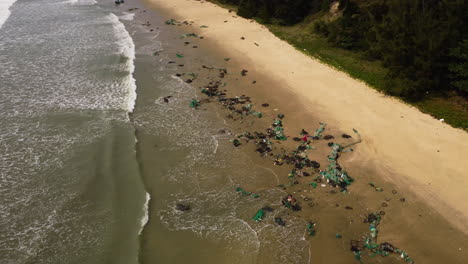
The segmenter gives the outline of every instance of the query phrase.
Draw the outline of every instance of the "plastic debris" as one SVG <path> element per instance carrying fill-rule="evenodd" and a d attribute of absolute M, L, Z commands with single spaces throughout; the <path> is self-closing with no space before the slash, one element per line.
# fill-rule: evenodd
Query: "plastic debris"
<path fill-rule="evenodd" d="M 281 226 L 285 226 L 286 224 L 284 220 L 280 217 L 275 217 L 275 220 L 274 218 L 275 223 Z"/>
<path fill-rule="evenodd" d="M 383 192 L 383 188 L 379 187 L 376 187 L 375 184 L 374 184 L 371 182 L 368 184 L 375 189 L 375 190 L 379 192 Z"/>
<path fill-rule="evenodd" d="M 253 218 L 254 221 L 259 221 L 263 220 L 263 218 L 265 214 L 264 210 L 263 209 L 259 209 L 256 214 Z"/>
<path fill-rule="evenodd" d="M 315 139 L 316 138 L 320 138 L 322 137 L 322 133 L 325 129 L 326 124 L 324 123 L 319 123 L 320 125 L 319 127 L 314 134 Z"/>
<path fill-rule="evenodd" d="M 342 237 L 342 235 L 338 233 L 336 233 L 335 236 L 336 238 L 341 239 Z"/>
<path fill-rule="evenodd" d="M 169 25 L 175 25 L 180 24 L 177 20 L 173 19 L 170 19 L 164 22 L 166 23 L 164 24 Z"/>
<path fill-rule="evenodd" d="M 236 192 L 237 192 L 243 195 L 251 196 L 255 198 L 257 198 L 261 197 L 257 194 L 250 192 L 246 191 L 240 187 L 238 187 L 236 188 Z"/>
<path fill-rule="evenodd" d="M 202 37 L 194 33 L 186 33 L 188 34 L 183 34 L 179 37 L 182 38 L 191 37 L 202 38 Z"/>
<path fill-rule="evenodd" d="M 231 58 L 224 58 L 224 59 L 227 63 L 230 59 Z"/>
<path fill-rule="evenodd" d="M 175 55 L 179 58 L 183 58 L 185 56 L 181 54 L 177 54 Z"/>
<path fill-rule="evenodd" d="M 196 108 L 195 109 L 199 107 L 200 105 L 201 107 L 201 103 L 195 99 L 192 99 L 190 103 L 190 107 L 192 108 Z"/>
<path fill-rule="evenodd" d="M 315 236 L 316 232 L 315 228 L 316 224 L 312 222 L 309 222 L 306 227 L 307 229 L 308 234 L 311 236 Z"/>
<path fill-rule="evenodd" d="M 314 188 L 317 188 L 318 184 L 315 182 L 313 182 L 309 184 Z"/>

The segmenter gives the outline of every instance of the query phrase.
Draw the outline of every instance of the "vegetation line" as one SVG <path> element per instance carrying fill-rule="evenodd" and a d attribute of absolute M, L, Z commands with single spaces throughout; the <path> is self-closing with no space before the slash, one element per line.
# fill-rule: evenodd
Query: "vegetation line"
<path fill-rule="evenodd" d="M 422 1 L 382 0 L 298 0 L 293 2 L 284 0 L 267 1 L 255 0 L 208 0 L 222 7 L 235 11 L 240 16 L 253 19 L 267 27 L 273 34 L 292 45 L 300 51 L 355 78 L 364 82 L 376 90 L 396 97 L 426 113 L 438 119 L 443 119 L 452 126 L 468 130 L 468 22 L 464 18 L 468 13 L 468 1 L 431 0 Z"/>

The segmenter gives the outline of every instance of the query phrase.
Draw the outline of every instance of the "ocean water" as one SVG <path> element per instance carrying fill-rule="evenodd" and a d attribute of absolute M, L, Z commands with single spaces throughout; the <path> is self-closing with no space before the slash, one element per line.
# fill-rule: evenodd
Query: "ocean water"
<path fill-rule="evenodd" d="M 135 149 L 135 133 L 128 114 L 133 110 L 136 97 L 136 87 L 133 75 L 134 70 L 135 48 L 132 39 L 119 19 L 113 3 L 97 5 L 96 1 L 20 0 L 15 2 L 1 0 L 0 6 L 0 153 L 0 263 L 136 263 L 138 258 L 138 236 L 145 218 L 145 203 L 147 199 L 139 173 Z"/>
<path fill-rule="evenodd" d="M 242 151 L 233 151 L 229 134 L 219 133 L 220 129 L 231 128 L 217 111 L 193 111 L 187 103 L 198 95 L 195 89 L 174 76 L 178 69 L 166 66 L 177 49 L 175 42 L 181 32 L 161 32 L 155 28 L 163 26 L 162 17 L 148 30 L 146 17 L 138 11 L 129 11 L 129 6 L 116 7 L 112 1 L 76 0 L 19 0 L 9 3 L 0 15 L 4 22 L 0 29 L 0 187 L 0 263 L 304 263 L 310 262 L 309 243 L 305 237 L 305 220 L 288 216 L 288 210 L 281 208 L 280 200 L 286 193 L 281 189 L 263 187 L 278 185 L 278 175 L 256 163 Z M 277 208 L 261 222 L 252 222 L 252 216 L 265 205 Z M 262 199 L 241 197 L 234 191 L 237 186 L 255 189 Z M 183 214 L 175 209 L 177 202 L 192 205 L 192 211 Z M 277 226 L 273 220 L 277 215 L 286 219 L 288 228 Z M 209 56 L 200 51 L 199 57 L 210 65 Z M 164 103 L 162 97 L 172 95 L 169 103 Z M 164 51 L 160 57 L 153 56 L 154 51 Z"/>

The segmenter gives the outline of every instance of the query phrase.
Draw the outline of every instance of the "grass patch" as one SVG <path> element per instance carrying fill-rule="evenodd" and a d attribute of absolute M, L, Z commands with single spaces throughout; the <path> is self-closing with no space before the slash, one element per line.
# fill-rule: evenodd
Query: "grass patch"
<path fill-rule="evenodd" d="M 264 22 L 256 18 L 256 21 L 264 25 L 276 36 L 292 45 L 297 49 L 302 52 L 317 59 L 322 62 L 348 74 L 354 78 L 363 81 L 371 87 L 381 92 L 384 92 L 385 77 L 388 71 L 383 67 L 379 61 L 370 61 L 365 58 L 362 53 L 343 49 L 332 46 L 326 39 L 313 33 L 313 22 L 317 19 L 313 17 L 308 17 L 301 23 L 291 26 L 282 26 L 274 23 L 261 23 Z M 435 118 L 439 119 L 443 118 L 451 126 L 468 130 L 468 99 L 454 95 L 449 96 L 432 96 L 419 101 L 410 101 L 399 98 L 405 102 L 416 107 L 423 112 L 429 114 Z M 219 3 L 217 0 L 210 0 L 211 2 L 237 13 L 237 7 L 233 5 Z"/>

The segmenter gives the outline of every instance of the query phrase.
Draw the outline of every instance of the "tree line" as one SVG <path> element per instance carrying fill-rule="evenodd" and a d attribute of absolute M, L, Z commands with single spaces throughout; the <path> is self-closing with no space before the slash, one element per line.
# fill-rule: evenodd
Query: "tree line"
<path fill-rule="evenodd" d="M 218 0 L 225 3 L 238 5 L 238 15 L 248 18 L 259 18 L 265 23 L 278 23 L 284 25 L 293 25 L 302 21 L 308 16 L 323 17 L 316 20 L 313 27 L 315 32 L 325 37 L 331 44 L 344 49 L 358 51 L 364 54 L 368 60 L 381 60 L 384 67 L 388 69 L 384 87 L 388 93 L 412 99 L 418 99 L 429 93 L 437 93 L 442 94 L 453 90 L 466 98 L 468 94 L 468 1 L 460 0 L 339 0 L 338 9 L 341 15 L 334 19 L 325 19 L 325 15 L 334 1 L 330 0 Z"/>

